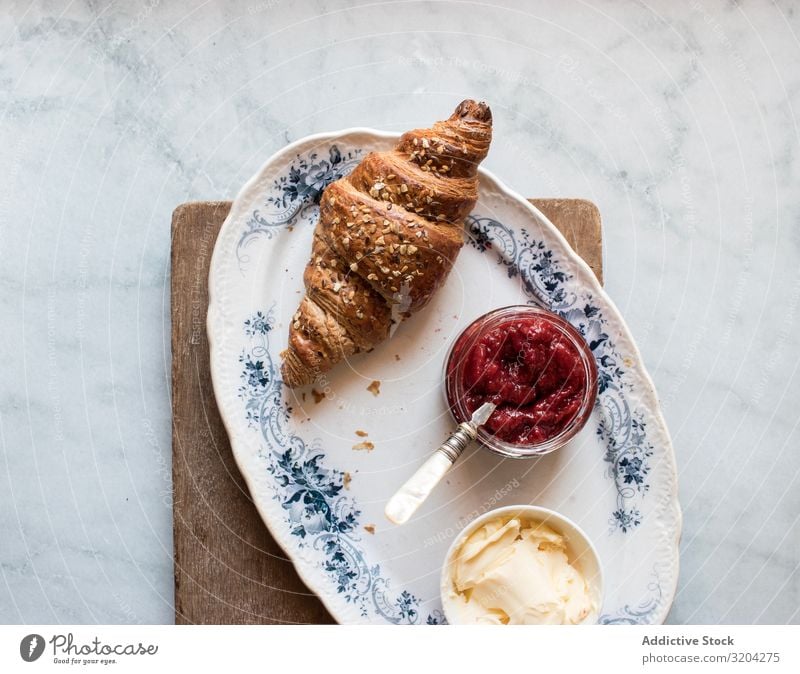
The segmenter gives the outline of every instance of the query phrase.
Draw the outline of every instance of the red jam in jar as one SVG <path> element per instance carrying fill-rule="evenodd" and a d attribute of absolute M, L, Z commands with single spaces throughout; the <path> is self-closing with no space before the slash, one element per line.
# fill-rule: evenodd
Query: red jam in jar
<path fill-rule="evenodd" d="M 583 426 L 594 404 L 597 382 L 596 366 L 590 350 L 578 332 L 559 316 L 534 307 L 522 306 L 497 310 L 475 321 L 456 339 L 446 366 L 448 401 L 458 421 L 467 420 L 483 402 L 493 402 L 498 406 L 482 430 L 483 435 L 491 435 L 496 442 L 515 446 L 538 447 L 559 439 L 564 443 Z"/>

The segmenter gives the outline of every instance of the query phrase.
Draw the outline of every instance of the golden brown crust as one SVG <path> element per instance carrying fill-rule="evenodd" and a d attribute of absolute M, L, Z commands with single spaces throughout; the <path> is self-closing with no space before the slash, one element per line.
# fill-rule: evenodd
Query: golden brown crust
<path fill-rule="evenodd" d="M 444 279 L 441 269 L 449 269 L 463 243 L 461 228 L 446 222 L 433 222 L 403 208 L 388 209 L 386 202 L 378 201 L 356 189 L 346 181 L 337 181 L 326 190 L 321 202 L 321 215 L 317 233 L 349 268 L 355 263 L 357 273 L 369 283 L 371 287 L 389 303 L 402 303 L 404 299 L 408 300 L 408 311 L 412 313 L 425 304 Z"/>
<path fill-rule="evenodd" d="M 308 384 L 339 361 L 358 351 L 368 350 L 388 336 L 392 322 L 401 320 L 424 306 L 444 282 L 463 243 L 462 221 L 477 201 L 477 166 L 487 153 L 491 139 L 491 114 L 487 105 L 464 100 L 447 121 L 437 123 L 430 129 L 417 129 L 404 134 L 393 151 L 368 154 L 349 176 L 332 183 L 324 191 L 309 262 L 304 273 L 306 294 L 292 320 L 282 368 L 283 382 L 292 387 Z"/>
<path fill-rule="evenodd" d="M 398 152 L 369 153 L 350 175 L 349 182 L 358 190 L 377 198 L 401 207 L 424 218 L 435 221 L 438 217 L 452 223 L 461 222 L 477 200 L 477 184 L 473 177 L 457 178 L 422 170 L 418 164 L 409 161 L 404 153 Z"/>
<path fill-rule="evenodd" d="M 388 336 L 391 320 L 391 313 L 388 305 L 382 296 L 374 291 L 368 282 L 339 257 L 336 252 L 323 239 L 315 235 L 312 247 L 312 256 L 305 270 L 304 279 L 308 297 L 341 325 L 352 340 L 358 350 L 368 349 Z"/>

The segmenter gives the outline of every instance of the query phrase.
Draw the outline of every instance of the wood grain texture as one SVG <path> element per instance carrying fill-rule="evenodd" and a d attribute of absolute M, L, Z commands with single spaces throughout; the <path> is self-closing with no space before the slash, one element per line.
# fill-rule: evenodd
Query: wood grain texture
<path fill-rule="evenodd" d="M 307 623 L 334 623 L 320 601 L 303 585 L 292 566 L 259 517 L 235 463 L 213 395 L 209 367 L 209 352 L 205 326 L 207 303 L 207 278 L 211 254 L 220 228 L 230 208 L 230 202 L 197 202 L 180 205 L 173 213 L 171 263 L 172 367 L 175 617 L 176 624 Z M 572 247 L 584 258 L 602 282 L 601 218 L 595 204 L 581 199 L 533 199 L 533 203 L 558 227 Z"/>
<path fill-rule="evenodd" d="M 587 263 L 601 283 L 603 282 L 602 245 L 602 229 L 601 218 L 599 210 L 593 202 L 582 199 L 529 199 L 559 230 L 563 234 L 570 245 Z"/>
<path fill-rule="evenodd" d="M 209 351 L 205 326 L 207 303 L 207 279 L 211 253 L 221 224 L 229 211 L 230 202 L 207 202 L 181 205 L 174 211 L 172 226 L 172 275 L 171 279 L 173 451 L 175 586 L 175 619 L 177 624 L 196 623 L 224 624 L 245 623 L 329 623 L 334 622 L 315 596 L 302 584 L 291 565 L 258 516 L 234 460 L 213 395 L 209 367 Z"/>

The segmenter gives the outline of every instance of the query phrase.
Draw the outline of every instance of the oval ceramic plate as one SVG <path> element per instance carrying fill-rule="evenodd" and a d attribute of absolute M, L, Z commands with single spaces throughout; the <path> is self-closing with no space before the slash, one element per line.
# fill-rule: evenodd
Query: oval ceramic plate
<path fill-rule="evenodd" d="M 236 459 L 260 514 L 305 581 L 340 623 L 441 623 L 439 588 L 441 564 L 450 542 L 469 520 L 493 507 L 529 502 L 559 511 L 577 522 L 595 542 L 604 567 L 606 590 L 601 622 L 659 623 L 665 619 L 676 588 L 681 521 L 674 455 L 652 384 L 622 317 L 589 269 L 542 214 L 486 171 L 481 171 L 479 202 L 466 223 L 468 239 L 446 284 L 424 310 L 402 324 L 389 341 L 336 367 L 312 389 L 288 390 L 280 381 L 280 352 L 286 347 L 289 321 L 303 294 L 302 274 L 307 260 L 323 187 L 350 171 L 368 151 L 389 149 L 397 136 L 363 128 L 305 138 L 276 153 L 239 193 L 216 241 L 211 265 L 208 322 L 214 390 Z M 453 338 L 475 318 L 496 307 L 533 302 L 563 315 L 584 335 L 597 359 L 600 378 L 598 403 L 587 426 L 568 446 L 541 458 L 528 460 L 503 459 L 478 447 L 470 448 L 412 521 L 399 528 L 383 518 L 384 503 L 454 426 L 441 393 L 443 359 Z"/>

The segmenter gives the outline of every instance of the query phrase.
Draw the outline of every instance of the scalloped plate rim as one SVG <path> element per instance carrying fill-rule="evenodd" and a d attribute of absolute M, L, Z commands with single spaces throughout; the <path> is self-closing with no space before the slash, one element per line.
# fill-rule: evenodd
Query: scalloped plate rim
<path fill-rule="evenodd" d="M 385 140 L 399 138 L 401 134 L 367 127 L 349 127 L 338 131 L 314 133 L 300 138 L 284 146 L 272 154 L 238 192 L 216 238 L 209 265 L 206 328 L 209 345 L 210 372 L 215 399 L 231 446 L 235 461 L 246 484 L 258 513 L 270 533 L 292 564 L 301 581 L 315 594 L 332 617 L 339 623 L 351 612 L 347 604 L 337 600 L 337 595 L 331 593 L 306 570 L 296 557 L 289 537 L 283 529 L 279 520 L 271 521 L 272 513 L 266 506 L 271 503 L 255 497 L 256 490 L 246 465 L 246 447 L 250 444 L 238 431 L 239 421 L 224 408 L 225 392 L 222 388 L 221 359 L 215 359 L 214 355 L 227 331 L 217 300 L 215 273 L 220 265 L 222 253 L 220 243 L 241 214 L 244 198 L 256 185 L 272 164 L 303 146 L 317 144 L 359 134 Z M 674 556 L 669 565 L 670 577 L 663 579 L 665 586 L 655 623 L 662 624 L 668 615 L 676 593 L 680 567 L 679 546 L 682 532 L 683 516 L 678 497 L 677 466 L 674 448 L 666 421 L 660 406 L 653 381 L 643 363 L 640 351 L 622 314 L 583 258 L 576 253 L 563 235 L 542 212 L 517 192 L 508 187 L 489 170 L 479 166 L 479 175 L 503 196 L 519 203 L 544 225 L 559 242 L 583 276 L 582 283 L 587 279 L 593 290 L 611 311 L 623 330 L 636 358 L 636 368 L 640 374 L 650 400 L 647 405 L 660 428 L 665 444 L 665 454 L 670 462 L 669 469 L 671 501 L 666 510 L 673 512 L 675 525 L 671 540 Z"/>

